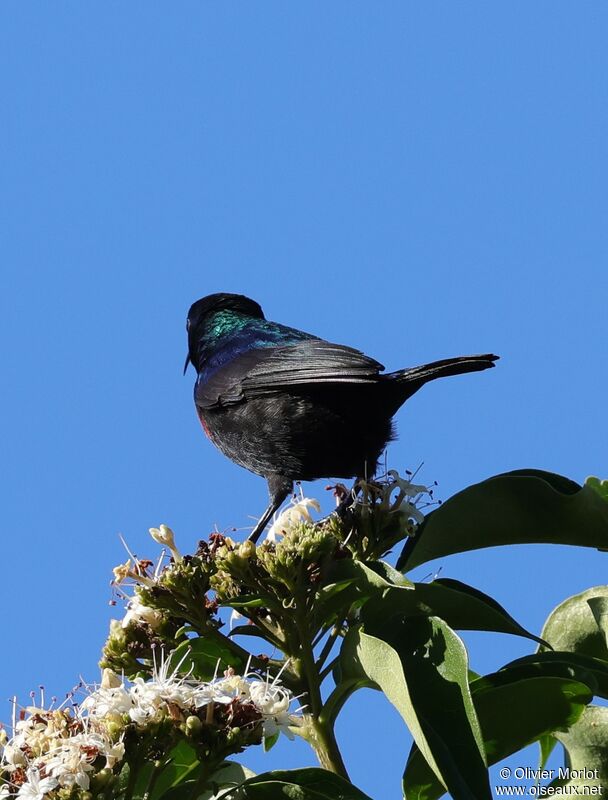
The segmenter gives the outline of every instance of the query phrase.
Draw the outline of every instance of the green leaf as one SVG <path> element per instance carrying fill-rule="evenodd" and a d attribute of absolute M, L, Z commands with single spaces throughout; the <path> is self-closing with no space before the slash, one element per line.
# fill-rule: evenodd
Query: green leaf
<path fill-rule="evenodd" d="M 608 662 L 582 654 L 563 651 L 553 651 L 549 652 L 540 652 L 512 661 L 493 676 L 507 675 L 517 675 L 521 678 L 552 674 L 556 676 L 568 677 L 587 684 L 596 696 L 608 699 Z"/>
<path fill-rule="evenodd" d="M 251 636 L 265 639 L 265 633 L 261 629 L 257 628 L 255 624 L 244 624 L 236 626 L 230 630 L 229 634 L 230 638 L 238 635 L 243 636 Z"/>
<path fill-rule="evenodd" d="M 280 732 L 278 731 L 271 736 L 264 737 L 263 742 L 263 746 L 264 752 L 269 752 L 274 746 L 277 742 L 280 736 Z"/>
<path fill-rule="evenodd" d="M 595 595 L 587 600 L 587 601 L 595 619 L 597 625 L 604 638 L 604 642 L 608 645 L 608 595 L 600 596 Z"/>
<path fill-rule="evenodd" d="M 225 796 L 227 791 L 231 791 L 233 787 L 238 786 L 248 779 L 255 777 L 255 773 L 251 770 L 238 763 L 228 761 L 223 763 L 214 774 L 210 776 L 208 783 L 214 784 L 214 789 L 206 792 L 199 796 L 197 800 L 212 800 Z M 193 800 L 192 795 L 185 800 Z M 176 800 L 174 797 L 170 800 Z"/>
<path fill-rule="evenodd" d="M 608 601 L 608 586 L 598 586 L 568 598 L 553 610 L 546 621 L 541 636 L 556 650 L 574 652 L 602 659 L 608 660 L 608 648 L 603 630 L 599 627 L 590 604 L 593 599 Z"/>
<path fill-rule="evenodd" d="M 381 597 L 371 599 L 362 609 L 362 620 L 367 623 L 375 623 L 390 616 L 436 616 L 441 618 L 452 628 L 458 630 L 478 630 L 495 631 L 522 636 L 542 643 L 541 639 L 527 631 L 512 618 L 501 605 L 487 595 L 459 581 L 450 579 L 440 579 L 430 583 L 422 583 L 410 584 L 410 588 L 391 587 L 383 592 Z"/>
<path fill-rule="evenodd" d="M 585 481 L 585 485 L 588 486 L 598 493 L 601 497 L 608 501 L 608 480 L 601 480 L 598 478 L 593 476 L 589 476 Z"/>
<path fill-rule="evenodd" d="M 221 640 L 204 637 L 199 637 L 183 643 L 172 653 L 170 661 L 170 669 L 176 669 L 181 660 L 180 673 L 190 673 L 196 678 L 203 681 L 211 680 L 218 672 L 229 666 L 233 667 L 239 672 L 246 666 L 242 657 Z"/>
<path fill-rule="evenodd" d="M 478 682 L 485 687 L 476 692 L 471 685 L 473 700 L 482 732 L 489 765 L 494 764 L 547 734 L 575 723 L 580 717 L 592 695 L 584 684 L 564 678 L 554 677 L 536 677 L 493 686 L 487 677 Z M 417 747 L 413 747 L 404 772 L 403 787 L 405 800 L 436 800 L 445 793 L 445 789 L 435 776 Z"/>
<path fill-rule="evenodd" d="M 252 594 L 250 595 L 245 595 L 227 600 L 226 600 L 219 605 L 226 607 L 239 608 L 256 608 L 267 607 L 269 603 L 273 603 L 271 598 L 263 598 L 258 595 Z"/>
<path fill-rule="evenodd" d="M 235 762 L 223 762 L 213 774 L 206 781 L 206 786 L 214 787 L 202 792 L 198 784 L 198 775 L 179 784 L 168 788 L 160 795 L 156 790 L 153 796 L 154 800 L 218 800 L 246 780 L 255 776 L 254 772 Z"/>
<path fill-rule="evenodd" d="M 543 734 L 538 740 L 540 752 L 539 753 L 539 760 L 538 769 L 540 773 L 545 769 L 549 758 L 555 747 L 558 743 L 556 738 L 550 734 Z"/>
<path fill-rule="evenodd" d="M 411 581 L 405 577 L 402 573 L 383 560 L 365 562 L 367 567 L 377 574 L 386 582 L 395 586 L 410 587 L 413 585 Z"/>
<path fill-rule="evenodd" d="M 408 540 L 397 564 L 398 569 L 409 570 L 428 561 L 451 554 L 500 545 L 530 543 L 547 543 L 586 546 L 603 550 L 608 549 L 608 502 L 590 485 L 581 486 L 562 476 L 537 470 L 520 470 L 493 477 L 469 487 L 453 496 L 426 517 L 415 537 Z"/>
<path fill-rule="evenodd" d="M 155 785 L 151 796 L 151 800 L 156 800 L 162 796 L 171 789 L 186 781 L 195 775 L 200 765 L 197 755 L 193 748 L 187 742 L 181 741 L 170 753 L 171 762 L 162 772 Z"/>
<path fill-rule="evenodd" d="M 559 775 L 550 786 L 575 788 L 590 787 L 600 787 L 605 791 L 608 787 L 608 707 L 591 706 L 586 709 L 577 723 L 565 733 L 556 733 L 556 737 L 563 745 L 567 754 L 565 774 Z M 571 790 L 570 794 L 584 794 L 580 789 L 577 793 Z M 596 796 L 601 794 L 597 791 Z"/>
<path fill-rule="evenodd" d="M 325 585 L 318 590 L 315 606 L 315 617 L 317 624 L 327 626 L 343 615 L 354 605 L 361 605 L 371 597 L 377 595 L 397 582 L 401 585 L 413 585 L 407 579 L 389 565 L 382 562 L 365 563 L 354 559 L 341 559 L 333 562 L 327 575 Z"/>
<path fill-rule="evenodd" d="M 182 740 L 168 753 L 169 763 L 165 766 L 154 777 L 155 767 L 151 762 L 139 766 L 137 770 L 137 777 L 132 794 L 134 800 L 141 800 L 147 795 L 153 800 L 163 797 L 177 786 L 183 785 L 195 776 L 200 766 L 199 759 L 194 750 L 187 742 Z M 125 790 L 129 772 L 128 767 L 120 775 L 120 783 Z"/>
<path fill-rule="evenodd" d="M 346 780 L 326 770 L 315 768 L 305 768 L 303 769 L 274 771 L 261 774 L 244 782 L 235 790 L 221 795 L 222 800 L 288 800 L 371 800 L 368 796 Z"/>
<path fill-rule="evenodd" d="M 369 627 L 354 629 L 345 638 L 341 654 L 342 673 L 345 679 L 381 689 L 406 722 L 418 746 L 437 777 L 450 791 L 454 800 L 480 800 L 491 797 L 487 771 L 484 761 L 482 738 L 468 686 L 466 649 L 458 637 L 440 618 L 419 618 L 403 619 L 374 627 L 372 636 Z"/>
<path fill-rule="evenodd" d="M 212 793 L 206 793 L 203 795 L 198 795 L 197 786 L 197 779 L 190 779 L 176 786 L 167 789 L 163 794 L 157 797 L 162 797 L 162 800 L 202 800 L 203 796 L 207 800 L 215 800 L 216 795 Z"/>

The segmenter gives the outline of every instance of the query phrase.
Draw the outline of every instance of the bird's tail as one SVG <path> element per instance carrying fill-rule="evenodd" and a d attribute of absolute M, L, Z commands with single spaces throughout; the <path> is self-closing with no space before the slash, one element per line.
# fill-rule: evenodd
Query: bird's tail
<path fill-rule="evenodd" d="M 424 384 L 437 378 L 488 369 L 494 367 L 494 363 L 499 357 L 493 354 L 485 354 L 481 355 L 472 355 L 446 359 L 415 367 L 401 370 L 391 373 L 387 376 L 400 384 L 406 384 L 411 387 L 413 393 Z"/>

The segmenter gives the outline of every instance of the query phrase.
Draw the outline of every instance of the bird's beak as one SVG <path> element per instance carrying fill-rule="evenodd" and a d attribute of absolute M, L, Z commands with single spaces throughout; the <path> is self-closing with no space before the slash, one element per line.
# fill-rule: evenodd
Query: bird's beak
<path fill-rule="evenodd" d="M 190 355 L 188 351 L 188 354 L 187 354 L 184 366 L 183 373 L 185 375 L 189 365 L 191 362 Z"/>

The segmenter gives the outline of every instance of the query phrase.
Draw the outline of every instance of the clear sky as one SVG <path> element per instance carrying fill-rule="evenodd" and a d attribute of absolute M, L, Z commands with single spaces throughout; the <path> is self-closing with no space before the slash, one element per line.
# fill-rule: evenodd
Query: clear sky
<path fill-rule="evenodd" d="M 65 2 L 0 4 L 0 207 L 2 390 L 3 659 L 0 698 L 26 694 L 41 683 L 60 695 L 82 675 L 93 680 L 109 617 L 111 567 L 124 559 L 118 531 L 140 555 L 157 552 L 146 530 L 162 522 L 172 525 L 185 551 L 213 529 L 248 525 L 266 506 L 266 483 L 225 460 L 202 436 L 192 405 L 193 372 L 183 379 L 186 310 L 196 298 L 217 290 L 248 294 L 260 302 L 268 317 L 364 350 L 393 369 L 460 354 L 494 351 L 503 358 L 492 372 L 447 379 L 426 387 L 398 413 L 399 441 L 390 447 L 389 463 L 400 470 L 424 464 L 420 479 L 439 482 L 439 498 L 495 473 L 522 467 L 549 469 L 581 481 L 589 474 L 608 475 L 606 395 L 607 293 L 608 6 L 604 3 L 272 2 Z M 438 568 L 495 596 L 522 624 L 538 632 L 547 613 L 567 595 L 607 580 L 608 555 L 581 549 L 530 546 L 498 549 L 454 557 L 413 572 L 417 579 Z M 339 731 L 354 781 L 377 798 L 399 797 L 399 780 L 409 745 L 399 718 L 380 696 L 364 692 L 349 704 Z M 489 671 L 531 649 L 524 640 L 479 634 L 467 637 L 474 670 Z M 313 763 L 307 750 L 286 743 L 269 755 L 246 754 L 254 770 Z M 321 482 L 305 489 L 329 505 Z M 514 765 L 536 764 L 535 752 L 515 758 Z M 371 727 L 375 749 L 365 741 Z"/>

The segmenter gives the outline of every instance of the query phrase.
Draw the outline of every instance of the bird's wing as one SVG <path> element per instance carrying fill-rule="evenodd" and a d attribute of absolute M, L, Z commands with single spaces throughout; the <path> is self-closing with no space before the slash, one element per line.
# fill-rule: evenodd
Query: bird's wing
<path fill-rule="evenodd" d="M 208 380 L 198 381 L 196 391 L 196 404 L 202 408 L 232 404 L 253 397 L 285 390 L 298 386 L 337 383 L 365 383 L 376 382 L 380 371 L 384 369 L 383 365 L 355 349 L 318 339 L 309 339 L 287 346 L 276 346 L 251 350 L 238 356 L 215 372 Z"/>
<path fill-rule="evenodd" d="M 355 349 L 321 340 L 309 339 L 289 346 L 272 348 L 246 376 L 242 382 L 245 394 L 256 394 L 297 385 L 324 383 L 356 383 L 376 381 L 379 372 L 384 369 L 383 365 Z"/>

